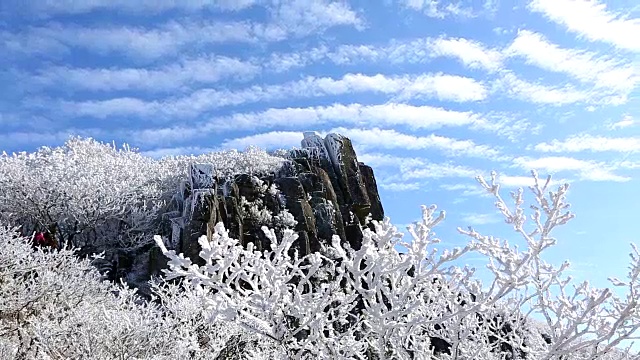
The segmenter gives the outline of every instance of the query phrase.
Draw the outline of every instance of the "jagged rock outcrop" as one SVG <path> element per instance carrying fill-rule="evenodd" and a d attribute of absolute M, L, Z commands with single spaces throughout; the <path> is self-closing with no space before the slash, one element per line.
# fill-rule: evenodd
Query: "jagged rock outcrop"
<path fill-rule="evenodd" d="M 362 239 L 362 226 L 367 224 L 367 216 L 374 220 L 383 220 L 384 214 L 373 171 L 370 167 L 359 162 L 350 140 L 344 136 L 331 134 L 323 138 L 314 133 L 305 133 L 301 148 L 292 150 L 283 155 L 286 159 L 278 170 L 272 173 L 240 174 L 226 178 L 217 178 L 212 164 L 190 164 L 188 178 L 183 181 L 159 218 L 161 234 L 165 239 L 167 247 L 183 254 L 197 264 L 201 264 L 199 238 L 203 235 L 211 236 L 216 223 L 222 222 L 232 237 L 238 239 L 245 247 L 251 242 L 256 250 L 268 248 L 269 242 L 261 229 L 263 225 L 274 229 L 279 236 L 285 228 L 293 228 L 299 236 L 291 251 L 296 251 L 301 255 L 316 252 L 331 242 L 334 234 L 354 248 L 360 248 Z M 166 259 L 153 242 L 125 249 L 111 248 L 105 251 L 105 257 L 98 266 L 105 269 L 108 278 L 115 281 L 121 278 L 140 290 L 141 295 L 150 295 L 148 280 L 155 275 L 161 275 L 161 269 L 166 268 Z"/>
<path fill-rule="evenodd" d="M 164 217 L 168 223 L 166 236 L 169 240 L 167 246 L 185 254 L 196 263 L 200 262 L 198 238 L 204 234 L 211 235 L 215 224 L 222 222 L 233 237 L 237 238 L 245 246 L 251 242 L 258 251 L 270 245 L 260 228 L 265 225 L 280 231 L 287 226 L 292 227 L 299 235 L 295 248 L 301 255 L 318 251 L 336 235 L 355 248 L 359 248 L 362 238 L 361 226 L 365 224 L 368 216 L 375 220 L 383 220 L 384 214 L 372 168 L 359 162 L 350 140 L 338 134 L 331 134 L 323 138 L 315 133 L 305 133 L 301 148 L 292 150 L 286 155 L 287 160 L 276 174 L 240 174 L 228 179 L 215 178 L 213 166 L 209 164 L 191 164 L 190 178 L 183 183 L 166 210 Z"/>

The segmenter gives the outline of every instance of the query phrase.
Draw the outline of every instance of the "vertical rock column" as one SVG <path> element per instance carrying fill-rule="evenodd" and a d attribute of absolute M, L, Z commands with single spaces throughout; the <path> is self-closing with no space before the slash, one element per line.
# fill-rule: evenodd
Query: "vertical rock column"
<path fill-rule="evenodd" d="M 275 182 L 286 201 L 286 207 L 293 216 L 297 222 L 295 229 L 299 236 L 295 246 L 300 255 L 305 255 L 311 252 L 311 244 L 314 244 L 314 250 L 318 242 L 315 218 L 313 210 L 307 199 L 307 195 L 298 177 L 287 177 L 276 179 Z"/>
<path fill-rule="evenodd" d="M 345 201 L 340 207 L 344 225 L 346 238 L 350 245 L 356 249 L 360 248 L 362 240 L 362 231 L 361 226 L 371 206 L 358 164 L 357 158 L 351 142 L 348 138 L 337 134 L 330 134 L 326 136 L 324 141 L 340 186 L 345 197 Z"/>

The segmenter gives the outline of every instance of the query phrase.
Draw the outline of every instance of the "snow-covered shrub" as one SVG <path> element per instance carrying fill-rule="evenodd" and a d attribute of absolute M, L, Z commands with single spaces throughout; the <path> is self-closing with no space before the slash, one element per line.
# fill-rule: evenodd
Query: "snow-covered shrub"
<path fill-rule="evenodd" d="M 189 164 L 200 163 L 214 164 L 214 176 L 224 180 L 238 174 L 249 174 L 254 175 L 267 174 L 278 171 L 286 160 L 282 157 L 269 154 L 265 151 L 255 147 L 249 147 L 245 151 L 231 150 L 224 150 L 198 155 L 185 155 L 166 157 L 159 161 L 164 169 L 170 169 L 180 176 L 186 176 L 186 170 Z"/>
<path fill-rule="evenodd" d="M 188 358 L 190 352 L 199 350 L 194 331 L 187 331 L 189 327 L 181 325 L 181 319 L 153 304 L 143 302 L 131 289 L 103 281 L 100 274 L 92 267 L 89 259 L 79 260 L 71 250 L 47 251 L 32 248 L 28 239 L 19 237 L 15 228 L 0 227 L 0 358 L 5 359 L 158 359 Z"/>
<path fill-rule="evenodd" d="M 170 172 L 163 171 L 154 160 L 143 156 L 125 146 L 121 149 L 89 139 L 72 138 L 61 147 L 53 148 L 44 147 L 33 153 L 3 154 L 0 158 L 0 220 L 6 223 L 22 226 L 23 233 L 49 230 L 64 244 L 79 246 L 120 242 L 124 245 L 137 242 L 140 236 L 146 233 L 156 231 L 155 219 L 163 201 L 163 196 L 168 189 L 167 179 L 174 177 Z"/>
<path fill-rule="evenodd" d="M 617 348 L 621 341 L 632 338 L 640 325 L 638 298 L 640 256 L 634 247 L 629 278 L 626 282 L 612 279 L 612 285 L 627 289 L 625 296 L 617 297 L 608 289 L 596 289 L 583 282 L 570 291 L 571 280 L 563 275 L 569 263 L 556 267 L 541 261 L 541 253 L 556 243 L 550 232 L 573 218 L 565 199 L 568 185 L 561 186 L 555 191 L 548 192 L 549 179 L 542 185 L 534 172 L 535 185 L 531 188 L 534 198 L 531 217 L 526 217 L 522 190 L 512 194 L 515 205 L 511 209 L 501 197 L 494 173 L 490 184 L 480 177 L 479 183 L 495 197 L 497 208 L 527 244 L 524 250 L 471 229 L 458 230 L 471 239 L 466 246 L 439 253 L 433 246 L 439 242 L 432 229 L 444 218 L 444 211 L 437 215 L 435 206 L 423 208 L 422 221 L 408 227 L 409 237 L 403 237 L 389 221 L 373 222 L 375 232 L 365 227 L 362 247 L 358 250 L 351 249 L 336 237 L 330 247 L 302 258 L 287 255 L 297 235 L 287 230 L 279 241 L 272 230 L 263 228 L 272 248 L 258 253 L 250 246 L 245 250 L 219 223 L 211 240 L 201 237 L 203 267 L 164 247 L 162 239 L 156 236 L 156 242 L 170 259 L 167 278 L 179 278 L 188 298 L 206 311 L 212 323 L 231 322 L 260 338 L 283 357 L 318 359 L 476 359 L 576 359 L 632 358 Z M 475 278 L 473 268 L 456 266 L 455 262 L 468 254 L 484 256 L 494 276 L 491 282 L 483 284 Z M 532 321 L 534 315 L 543 318 L 543 322 Z"/>

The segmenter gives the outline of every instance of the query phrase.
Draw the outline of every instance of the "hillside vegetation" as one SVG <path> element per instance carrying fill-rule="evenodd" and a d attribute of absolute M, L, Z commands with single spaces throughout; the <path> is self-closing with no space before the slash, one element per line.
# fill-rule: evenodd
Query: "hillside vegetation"
<path fill-rule="evenodd" d="M 627 280 L 611 279 L 611 286 L 619 288 L 620 292 L 575 283 L 564 274 L 569 264 L 552 265 L 541 260 L 541 255 L 556 243 L 551 232 L 573 219 L 566 198 L 568 184 L 549 189 L 550 178 L 540 180 L 534 172 L 535 185 L 526 194 L 532 204 L 525 207 L 525 191 L 517 191 L 505 202 L 494 174 L 491 179 L 478 178 L 479 185 L 493 196 L 497 209 L 527 246 L 521 249 L 471 229 L 459 229 L 469 240 L 466 246 L 436 253 L 434 245 L 440 242 L 433 230 L 446 215 L 434 206 L 422 207 L 422 220 L 408 227 L 404 235 L 386 218 L 362 226 L 362 240 L 357 249 L 336 235 L 317 252 L 302 255 L 294 249 L 299 233 L 289 228 L 261 230 L 269 246 L 261 249 L 233 238 L 220 222 L 210 234 L 200 234 L 199 263 L 166 247 L 160 214 L 188 174 L 189 164 L 212 164 L 219 179 L 238 174 L 266 174 L 277 172 L 287 160 L 281 153 L 269 154 L 256 148 L 154 160 L 126 147 L 121 149 L 89 139 L 73 138 L 60 148 L 42 148 L 36 152 L 0 156 L 0 359 L 488 359 L 640 359 L 621 346 L 638 335 L 639 319 L 640 252 L 633 246 Z M 168 260 L 163 277 L 152 280 L 152 299 L 141 298 L 126 283 L 109 281 L 94 265 L 100 263 L 101 254 L 92 254 L 93 249 L 109 247 L 135 248 L 144 244 L 156 247 Z M 486 259 L 493 277 L 485 284 L 475 277 L 474 268 L 454 266 L 458 260 L 469 253 Z M 31 240 L 37 231 L 55 235 L 59 246 L 35 246 Z"/>

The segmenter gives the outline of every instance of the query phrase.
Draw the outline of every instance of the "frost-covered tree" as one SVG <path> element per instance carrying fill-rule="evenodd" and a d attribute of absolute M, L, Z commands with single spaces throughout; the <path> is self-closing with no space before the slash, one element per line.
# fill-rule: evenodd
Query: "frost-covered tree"
<path fill-rule="evenodd" d="M 108 245 L 132 246 L 148 240 L 158 231 L 159 214 L 182 180 L 187 176 L 188 166 L 193 163 L 207 163 L 213 165 L 216 176 L 223 178 L 233 174 L 246 172 L 259 173 L 273 172 L 281 166 L 284 159 L 272 156 L 261 150 L 251 148 L 244 152 L 224 151 L 196 156 L 169 157 L 158 160 L 144 156 L 126 145 L 120 148 L 91 139 L 71 138 L 63 146 L 54 148 L 44 147 L 33 153 L 0 154 L 0 219 L 3 223 L 21 227 L 23 235 L 30 234 L 34 231 L 50 231 L 62 245 L 98 248 Z"/>
<path fill-rule="evenodd" d="M 48 360 L 53 359 L 216 359 L 234 359 L 236 354 L 256 354 L 257 358 L 272 359 L 269 347 L 255 341 L 256 335 L 245 331 L 234 323 L 210 322 L 204 310 L 178 285 L 166 283 L 156 287 L 159 297 L 150 303 L 138 297 L 133 289 L 104 281 L 88 259 L 79 260 L 70 249 L 47 251 L 31 247 L 29 239 L 19 236 L 16 228 L 0 227 L 0 359 Z"/>
<path fill-rule="evenodd" d="M 433 246 L 439 242 L 432 229 L 444 218 L 444 211 L 437 215 L 435 206 L 423 208 L 422 221 L 408 227 L 408 237 L 403 237 L 388 220 L 373 223 L 374 231 L 365 228 L 362 246 L 359 250 L 351 249 L 336 237 L 330 247 L 301 258 L 287 255 L 297 236 L 287 231 L 280 240 L 273 231 L 263 227 L 272 247 L 259 253 L 250 246 L 245 249 L 219 224 L 210 240 L 204 235 L 200 240 L 205 265 L 199 266 L 164 247 L 162 239 L 155 240 L 169 259 L 168 279 L 179 278 L 186 295 L 203 310 L 211 323 L 230 322 L 260 338 L 283 357 L 341 359 L 367 358 L 412 359 L 585 359 L 638 358 L 618 349 L 623 340 L 633 339 L 639 326 L 637 295 L 640 258 L 634 246 L 629 277 L 625 282 L 612 278 L 612 285 L 627 291 L 623 297 L 615 296 L 610 289 L 595 289 L 584 283 L 575 285 L 563 274 L 569 263 L 556 267 L 543 261 L 541 254 L 556 243 L 550 232 L 572 219 L 566 199 L 568 185 L 562 185 L 555 191 L 548 191 L 550 178 L 542 184 L 534 172 L 535 185 L 531 188 L 534 198 L 531 216 L 525 214 L 522 190 L 511 194 L 515 204 L 511 209 L 500 195 L 494 173 L 490 184 L 478 177 L 480 184 L 495 197 L 497 208 L 527 244 L 523 250 L 504 241 L 480 234 L 471 228 L 458 230 L 471 239 L 465 247 L 439 252 Z M 468 254 L 484 256 L 493 275 L 492 282 L 483 284 L 475 278 L 473 268 L 455 266 L 456 262 Z"/>
<path fill-rule="evenodd" d="M 88 139 L 72 138 L 61 147 L 53 148 L 44 147 L 33 153 L 3 154 L 0 158 L 0 221 L 22 227 L 24 235 L 34 231 L 50 231 L 61 243 L 73 246 L 100 245 L 107 242 L 127 244 L 136 242 L 143 233 L 157 230 L 152 221 L 160 207 L 164 190 L 163 177 L 158 175 L 159 169 L 152 159 L 144 157 L 126 147 L 120 149 Z"/>
<path fill-rule="evenodd" d="M 0 359 L 77 359 L 81 358 L 102 359 L 133 359 L 168 358 L 173 353 L 188 355 L 190 350 L 189 339 L 179 340 L 175 336 L 175 328 L 179 321 L 156 306 L 142 302 L 131 289 L 103 281 L 100 275 L 91 265 L 89 259 L 79 260 L 71 250 L 47 251 L 32 249 L 28 238 L 21 238 L 14 228 L 0 227 Z"/>

